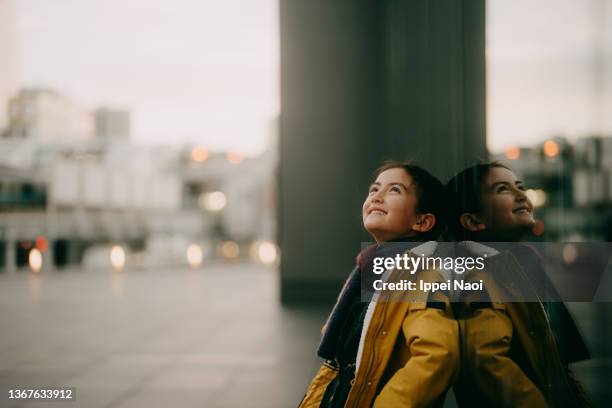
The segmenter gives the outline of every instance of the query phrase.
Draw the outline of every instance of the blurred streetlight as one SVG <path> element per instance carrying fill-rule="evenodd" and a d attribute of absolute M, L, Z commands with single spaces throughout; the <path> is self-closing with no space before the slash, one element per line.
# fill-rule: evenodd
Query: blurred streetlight
<path fill-rule="evenodd" d="M 208 149 L 207 149 L 203 147 L 194 147 L 191 151 L 191 160 L 197 163 L 201 163 L 206 161 L 208 158 L 209 154 Z"/>
<path fill-rule="evenodd" d="M 574 262 L 577 258 L 578 254 L 578 250 L 575 244 L 571 243 L 568 243 L 564 245 L 562 252 L 562 256 L 565 263 L 569 264 Z"/>
<path fill-rule="evenodd" d="M 230 163 L 234 164 L 238 164 L 244 160 L 244 155 L 238 152 L 228 152 L 227 155 L 227 159 Z"/>
<path fill-rule="evenodd" d="M 525 192 L 525 193 L 535 207 L 540 207 L 544 205 L 546 203 L 547 199 L 547 195 L 545 191 L 541 189 L 535 189 L 537 190 L 529 189 Z"/>
<path fill-rule="evenodd" d="M 40 272 L 41 268 L 42 268 L 43 260 L 42 254 L 40 250 L 36 248 L 34 248 L 29 251 L 28 260 L 29 266 L 32 271 L 32 272 L 36 273 Z"/>
<path fill-rule="evenodd" d="M 201 247 L 197 244 L 192 244 L 187 247 L 186 255 L 188 264 L 192 267 L 198 267 L 202 264 L 203 258 L 203 252 Z"/>
<path fill-rule="evenodd" d="M 224 193 L 219 191 L 204 193 L 200 195 L 198 200 L 198 204 L 201 208 L 212 212 L 216 212 L 220 211 L 224 209 L 227 203 L 226 197 Z"/>
<path fill-rule="evenodd" d="M 125 267 L 126 255 L 125 250 L 120 246 L 116 245 L 111 248 L 110 254 L 110 262 L 112 267 L 116 270 L 121 270 Z"/>
<path fill-rule="evenodd" d="M 272 265 L 276 262 L 278 255 L 278 251 L 276 246 L 273 242 L 267 241 L 263 241 L 261 242 L 257 242 L 254 244 L 255 248 L 255 255 L 258 261 L 268 265 Z"/>
<path fill-rule="evenodd" d="M 559 153 L 559 147 L 558 143 L 552 140 L 547 140 L 543 145 L 543 149 L 544 155 L 551 158 L 556 157 Z"/>
<path fill-rule="evenodd" d="M 237 259 L 240 253 L 240 249 L 237 243 L 233 241 L 226 241 L 222 243 L 221 247 L 221 251 L 220 251 L 222 256 L 227 259 Z"/>
<path fill-rule="evenodd" d="M 37 236 L 35 240 L 35 247 L 42 252 L 43 252 L 47 251 L 48 247 L 48 240 L 43 236 Z"/>
<path fill-rule="evenodd" d="M 516 160 L 520 158 L 520 148 L 516 146 L 512 146 L 507 149 L 505 153 L 506 157 L 510 160 Z"/>

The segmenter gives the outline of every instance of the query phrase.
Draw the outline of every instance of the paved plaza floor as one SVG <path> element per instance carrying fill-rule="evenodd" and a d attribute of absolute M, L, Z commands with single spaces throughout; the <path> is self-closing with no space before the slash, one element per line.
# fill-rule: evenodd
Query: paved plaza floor
<path fill-rule="evenodd" d="M 61 272 L 0 274 L 0 389 L 3 394 L 0 407 L 85 407 L 89 408 L 166 407 L 250 407 L 281 408 L 297 406 L 307 383 L 320 363 L 314 355 L 320 329 L 330 306 L 304 309 L 280 307 L 278 299 L 278 273 L 272 269 L 247 264 L 218 264 L 197 270 L 179 269 L 136 270 L 123 272 L 74 270 Z M 572 308 L 581 327 L 587 335 L 596 359 L 575 365 L 575 371 L 597 402 L 604 403 L 612 399 L 612 390 L 610 333 L 612 322 L 610 305 L 572 304 Z M 26 388 L 70 386 L 76 390 L 76 401 L 68 403 L 30 402 L 8 402 L 5 391 L 10 387 Z M 450 395 L 446 406 L 454 406 L 453 399 Z"/>
<path fill-rule="evenodd" d="M 109 271 L 80 271 L 50 272 L 36 276 L 26 272 L 0 276 L 0 386 L 4 395 L 8 387 L 70 386 L 75 388 L 76 403 L 10 403 L 3 394 L 0 406 L 105 407 L 121 408 L 134 407 L 292 407 L 298 405 L 308 381 L 318 364 L 315 353 L 320 328 L 328 310 L 322 308 L 306 310 L 280 308 L 278 300 L 276 271 L 258 266 L 240 264 L 209 266 L 200 270 L 170 269 L 130 271 L 118 273 Z"/>

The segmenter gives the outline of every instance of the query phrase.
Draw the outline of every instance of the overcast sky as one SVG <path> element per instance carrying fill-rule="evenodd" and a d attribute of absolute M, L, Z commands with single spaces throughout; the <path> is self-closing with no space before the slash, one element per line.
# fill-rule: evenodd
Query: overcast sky
<path fill-rule="evenodd" d="M 166 143 L 191 141 L 217 148 L 234 148 L 249 152 L 260 152 L 279 112 L 279 41 L 277 0 L 18 0 L 18 27 L 19 77 L 21 86 L 43 86 L 55 88 L 89 107 L 101 105 L 130 109 L 133 114 L 133 137 L 137 142 Z M 488 0 L 487 6 L 488 147 L 498 151 L 514 144 L 529 146 L 555 134 L 563 134 L 572 138 L 595 132 L 612 132 L 612 31 L 612 0 L 550 0 L 528 1 Z"/>
<path fill-rule="evenodd" d="M 140 143 L 167 143 L 193 141 L 216 148 L 233 148 L 255 153 L 263 148 L 274 119 L 279 114 L 279 43 L 277 1 L 268 0 L 18 0 L 18 31 L 19 75 L 21 85 L 52 87 L 89 107 L 101 105 L 130 109 L 133 114 L 133 138 Z"/>
<path fill-rule="evenodd" d="M 555 135 L 563 135 L 571 139 L 591 134 L 612 134 L 612 0 L 540 0 L 536 1 L 516 0 L 487 0 L 487 102 L 488 144 L 491 150 L 498 151 L 512 145 L 531 146 Z"/>

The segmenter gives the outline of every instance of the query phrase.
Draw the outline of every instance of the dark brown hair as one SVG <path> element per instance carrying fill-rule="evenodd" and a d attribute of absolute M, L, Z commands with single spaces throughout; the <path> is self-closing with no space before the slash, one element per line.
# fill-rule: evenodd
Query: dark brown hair
<path fill-rule="evenodd" d="M 465 213 L 479 213 L 482 209 L 481 196 L 485 179 L 493 168 L 504 168 L 510 170 L 507 166 L 499 162 L 489 162 L 473 165 L 463 170 L 450 179 L 445 186 L 446 204 L 447 202 L 446 215 L 446 221 L 448 228 L 456 240 L 465 240 L 474 238 L 474 233 L 465 229 L 461 224 L 460 219 L 461 215 Z"/>
<path fill-rule="evenodd" d="M 401 168 L 411 177 L 416 188 L 417 204 L 416 211 L 420 214 L 432 213 L 435 217 L 435 225 L 428 231 L 418 235 L 425 240 L 434 240 L 439 237 L 444 228 L 444 212 L 443 214 L 444 187 L 439 179 L 420 166 L 412 164 L 407 161 L 387 161 L 375 171 L 374 180 L 383 172 L 390 169 Z"/>

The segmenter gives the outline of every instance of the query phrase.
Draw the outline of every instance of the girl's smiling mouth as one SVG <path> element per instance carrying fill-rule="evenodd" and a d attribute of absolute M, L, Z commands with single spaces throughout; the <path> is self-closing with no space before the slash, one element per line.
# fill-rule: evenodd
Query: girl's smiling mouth
<path fill-rule="evenodd" d="M 532 211 L 530 207 L 525 205 L 517 208 L 512 211 L 514 213 L 526 213 L 531 214 L 532 212 Z"/>

